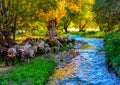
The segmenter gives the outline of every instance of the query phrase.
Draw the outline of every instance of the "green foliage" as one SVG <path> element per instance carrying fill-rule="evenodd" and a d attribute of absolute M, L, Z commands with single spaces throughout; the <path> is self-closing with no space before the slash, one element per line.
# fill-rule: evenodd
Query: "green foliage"
<path fill-rule="evenodd" d="M 93 11 L 97 14 L 96 15 L 94 19 L 99 26 L 101 30 L 103 30 L 108 33 L 112 32 L 117 29 L 115 26 L 115 25 L 119 25 L 120 21 L 118 20 L 120 19 L 119 15 L 119 11 L 117 10 L 120 10 L 120 8 L 119 1 L 113 0 L 108 0 L 110 1 L 106 0 L 95 0 L 96 3 L 95 4 L 93 7 Z"/>
<path fill-rule="evenodd" d="M 60 49 L 61 52 L 64 51 L 68 50 L 68 48 L 67 44 L 63 44 L 61 48 Z M 75 46 L 75 42 L 72 42 L 72 47 L 74 47 Z"/>
<path fill-rule="evenodd" d="M 44 10 L 42 11 L 46 13 L 49 11 L 49 10 L 54 8 L 55 10 L 57 6 L 57 4 L 56 0 L 42 0 L 40 1 L 39 1 L 37 5 L 39 8 L 40 9 Z"/>
<path fill-rule="evenodd" d="M 30 60 L 32 61 L 23 66 L 22 65 L 20 66 L 16 66 L 13 68 L 14 69 L 3 73 L 0 73 L 0 85 L 14 85 L 12 84 L 17 85 L 15 84 L 19 85 L 21 84 L 30 85 L 44 85 L 46 81 L 47 78 L 48 80 L 48 76 L 53 72 L 55 66 L 55 62 L 54 62 L 53 58 L 37 58 L 32 60 Z"/>
<path fill-rule="evenodd" d="M 91 11 L 94 1 L 95 0 L 82 0 L 83 2 L 83 4 L 80 8 L 79 6 L 79 11 L 78 16 L 76 16 L 73 20 L 74 24 L 79 28 L 79 31 L 82 31 L 86 29 L 84 28 L 90 27 L 94 27 L 93 24 L 94 20 L 93 22 L 93 17 L 96 15 Z M 90 25 L 91 24 L 93 25 Z M 88 27 L 88 25 L 89 25 L 89 26 Z"/>
<path fill-rule="evenodd" d="M 67 45 L 65 44 L 64 43 L 61 49 L 60 47 L 60 51 L 64 51 L 67 50 Z"/>
<path fill-rule="evenodd" d="M 45 36 L 46 32 L 46 30 L 44 29 L 38 29 L 40 30 L 36 30 L 33 32 L 33 36 Z"/>
<path fill-rule="evenodd" d="M 120 32 L 117 32 L 112 34 L 106 35 L 104 40 L 105 42 L 104 47 L 105 52 L 106 50 L 106 61 L 108 65 L 108 66 L 112 66 L 115 70 L 118 75 L 120 76 Z"/>
<path fill-rule="evenodd" d="M 70 24 L 72 20 L 76 18 L 76 15 L 77 17 L 79 12 L 77 12 L 70 10 L 67 6 L 66 8 L 66 15 L 62 17 L 60 22 L 59 23 L 57 27 L 61 27 L 66 31 L 64 32 L 68 33 L 68 30 L 67 29 Z"/>

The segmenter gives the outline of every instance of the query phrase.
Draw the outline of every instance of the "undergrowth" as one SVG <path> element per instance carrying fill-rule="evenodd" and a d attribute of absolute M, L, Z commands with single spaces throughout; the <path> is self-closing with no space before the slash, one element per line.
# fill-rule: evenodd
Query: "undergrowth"
<path fill-rule="evenodd" d="M 106 54 L 106 62 L 108 66 L 109 67 L 110 67 L 114 68 L 115 72 L 120 76 L 120 32 L 116 32 L 116 33 L 109 34 L 105 36 L 104 40 L 105 42 L 104 47 Z"/>

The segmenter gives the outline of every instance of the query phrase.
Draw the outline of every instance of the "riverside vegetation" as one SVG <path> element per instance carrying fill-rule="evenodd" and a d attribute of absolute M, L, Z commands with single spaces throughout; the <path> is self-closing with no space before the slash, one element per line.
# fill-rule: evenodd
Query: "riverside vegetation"
<path fill-rule="evenodd" d="M 106 62 L 109 68 L 110 67 L 111 68 L 112 67 L 120 78 L 120 32 L 114 32 L 116 33 L 112 33 L 105 36 L 104 41 L 105 42 L 104 47 L 106 54 Z"/>
<path fill-rule="evenodd" d="M 57 64 L 55 57 L 56 53 L 54 53 L 55 50 L 54 49 L 56 46 L 55 45 L 51 47 L 51 55 L 49 56 L 45 56 L 45 54 L 41 55 L 42 54 L 37 54 L 37 56 L 32 59 L 30 59 L 30 61 L 25 63 L 23 66 L 22 60 L 20 64 L 17 60 L 17 55 L 15 61 L 15 65 L 13 66 L 9 66 L 12 67 L 8 70 L 3 72 L 0 72 L 0 85 L 19 84 L 28 84 L 32 85 L 35 84 L 44 85 L 47 81 L 48 77 L 51 75 L 55 68 Z M 71 47 L 72 49 L 75 44 L 75 42 L 71 42 L 71 46 L 69 46 L 65 43 L 62 43 L 62 45 L 60 49 L 58 50 L 61 52 L 68 50 L 69 50 Z M 71 39 L 65 38 L 69 40 Z"/>

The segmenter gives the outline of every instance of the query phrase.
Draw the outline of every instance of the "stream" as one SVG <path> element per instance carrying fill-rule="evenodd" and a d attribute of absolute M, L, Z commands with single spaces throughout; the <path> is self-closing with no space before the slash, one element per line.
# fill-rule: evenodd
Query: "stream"
<path fill-rule="evenodd" d="M 75 38 L 77 40 L 82 40 L 88 43 L 88 45 L 84 46 L 79 49 L 75 50 L 79 53 L 79 55 L 72 59 L 72 61 L 64 67 L 56 70 L 53 74 L 53 78 L 54 77 L 51 82 L 53 82 L 46 85 L 120 85 L 120 79 L 113 73 L 108 71 L 107 66 L 106 68 L 105 57 L 105 53 L 104 51 L 100 51 L 101 48 L 103 48 L 104 43 L 102 38 L 86 38 L 79 36 L 75 35 L 71 35 L 71 36 L 68 37 L 71 38 Z M 75 48 L 79 47 L 79 44 L 76 44 Z"/>

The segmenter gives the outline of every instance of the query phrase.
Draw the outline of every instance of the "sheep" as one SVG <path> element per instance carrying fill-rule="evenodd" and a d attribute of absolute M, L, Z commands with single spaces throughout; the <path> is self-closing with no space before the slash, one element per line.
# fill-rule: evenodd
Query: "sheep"
<path fill-rule="evenodd" d="M 43 40 L 40 40 L 40 41 L 36 43 L 38 47 L 39 48 L 44 47 L 45 43 Z"/>
<path fill-rule="evenodd" d="M 40 38 L 39 42 L 36 43 L 37 48 L 37 52 L 40 54 L 43 54 L 44 53 L 44 49 L 45 41 L 41 39 Z"/>
<path fill-rule="evenodd" d="M 72 43 L 69 43 L 67 46 L 67 47 L 69 50 L 72 49 Z"/>
<path fill-rule="evenodd" d="M 45 44 L 45 55 L 48 57 L 50 57 L 51 53 L 51 49 L 49 45 L 47 44 Z"/>
<path fill-rule="evenodd" d="M 18 58 L 17 56 L 19 63 L 20 61 L 24 62 L 28 59 L 28 52 L 29 54 L 31 53 L 27 51 L 29 51 L 29 48 L 33 47 L 31 46 L 32 45 L 27 42 L 24 43 L 26 44 L 22 46 L 20 45 L 13 46 L 16 48 L 17 54 Z"/>
<path fill-rule="evenodd" d="M 59 48 L 60 50 L 59 46 L 55 46 L 54 49 L 54 53 L 57 54 L 59 53 Z"/>
<path fill-rule="evenodd" d="M 11 57 L 15 57 L 17 53 L 16 49 L 13 47 L 12 47 L 8 49 L 8 55 L 11 55 Z"/>
<path fill-rule="evenodd" d="M 24 48 L 19 48 L 18 51 L 18 60 L 20 61 L 21 59 L 22 63 L 26 62 L 27 58 L 26 52 L 25 52 Z"/>
<path fill-rule="evenodd" d="M 8 54 L 5 58 L 5 66 L 8 66 L 8 62 L 11 61 L 12 61 L 12 64 L 14 64 L 15 56 L 16 58 L 17 53 L 16 49 L 13 47 L 12 47 L 8 49 Z"/>
<path fill-rule="evenodd" d="M 29 48 L 26 52 L 28 58 L 32 58 L 35 57 L 35 52 L 33 48 Z"/>

